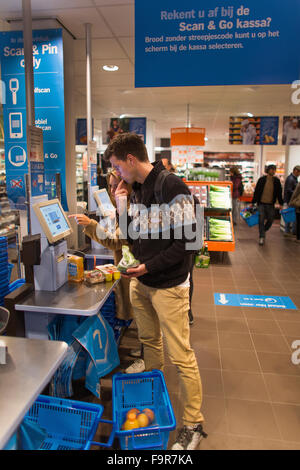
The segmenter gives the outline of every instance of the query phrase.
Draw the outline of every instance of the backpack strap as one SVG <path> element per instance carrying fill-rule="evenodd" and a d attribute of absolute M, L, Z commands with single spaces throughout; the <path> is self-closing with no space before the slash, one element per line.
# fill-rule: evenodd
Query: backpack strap
<path fill-rule="evenodd" d="M 155 181 L 154 189 L 154 193 L 155 199 L 157 204 L 162 204 L 164 203 L 163 196 L 163 185 L 165 181 L 166 178 L 171 174 L 168 170 L 164 169 L 158 175 Z"/>

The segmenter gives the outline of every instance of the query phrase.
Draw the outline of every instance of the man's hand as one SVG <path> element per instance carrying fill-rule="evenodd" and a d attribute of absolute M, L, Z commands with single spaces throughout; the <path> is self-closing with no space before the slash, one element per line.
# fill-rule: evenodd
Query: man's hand
<path fill-rule="evenodd" d="M 117 187 L 117 188 L 115 192 L 115 197 L 117 208 L 119 215 L 121 215 L 126 208 L 127 206 L 128 190 L 127 190 L 125 182 L 121 180 Z"/>
<path fill-rule="evenodd" d="M 134 268 L 129 268 L 126 272 L 126 274 L 121 273 L 123 274 L 121 275 L 126 278 L 139 277 L 147 273 L 148 272 L 146 268 L 145 264 L 140 264 L 138 267 Z"/>
<path fill-rule="evenodd" d="M 85 215 L 83 214 L 72 214 L 67 217 L 71 218 L 74 218 L 76 222 L 78 225 L 82 225 L 86 226 L 90 224 L 91 221 L 92 220 Z"/>

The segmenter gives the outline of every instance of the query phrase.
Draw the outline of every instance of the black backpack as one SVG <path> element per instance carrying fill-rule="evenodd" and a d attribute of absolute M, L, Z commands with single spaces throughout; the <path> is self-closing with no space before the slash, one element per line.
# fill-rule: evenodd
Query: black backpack
<path fill-rule="evenodd" d="M 157 177 L 155 182 L 154 189 L 154 193 L 155 199 L 157 204 L 162 204 L 164 203 L 163 196 L 163 185 L 167 177 L 171 174 L 169 171 L 165 169 L 160 172 Z M 194 205 L 195 206 L 200 203 L 197 197 L 193 195 Z M 196 207 L 195 209 L 195 214 L 196 212 Z"/>
<path fill-rule="evenodd" d="M 155 199 L 157 204 L 162 204 L 164 203 L 163 196 L 163 185 L 167 177 L 171 174 L 168 170 L 164 169 L 158 175 L 155 181 L 154 189 L 154 193 Z"/>

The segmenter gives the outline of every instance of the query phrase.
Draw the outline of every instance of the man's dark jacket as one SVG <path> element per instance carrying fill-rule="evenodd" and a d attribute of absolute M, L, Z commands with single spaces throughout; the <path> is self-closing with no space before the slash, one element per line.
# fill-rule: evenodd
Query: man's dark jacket
<path fill-rule="evenodd" d="M 292 173 L 287 177 L 287 178 L 285 182 L 284 189 L 284 203 L 289 203 L 293 193 L 297 185 L 298 181 L 297 177 Z"/>
<path fill-rule="evenodd" d="M 253 204 L 259 204 L 261 203 L 261 199 L 266 181 L 267 177 L 266 175 L 260 178 L 257 182 L 254 193 L 252 201 Z M 275 204 L 276 200 L 278 200 L 279 204 L 283 206 L 282 191 L 282 187 L 279 178 L 275 177 L 273 177 L 274 182 L 273 201 L 272 203 Z"/>
<path fill-rule="evenodd" d="M 171 228 L 169 239 L 162 239 L 161 234 L 159 239 L 155 239 L 139 237 L 136 241 L 128 238 L 128 241 L 132 247 L 132 252 L 137 260 L 145 264 L 148 271 L 145 275 L 138 277 L 139 281 L 148 286 L 156 288 L 168 288 L 176 286 L 184 282 L 187 278 L 190 268 L 191 252 L 186 250 L 186 242 L 190 243 L 194 240 L 188 240 L 183 237 L 180 239 L 174 239 L 174 232 Z M 131 198 L 131 203 L 137 203 L 145 205 L 148 209 L 153 204 L 157 204 L 154 193 L 155 181 L 159 172 L 165 169 L 163 164 L 160 162 L 154 165 L 153 169 L 149 174 L 143 184 L 134 183 Z M 162 194 L 164 203 L 169 204 L 177 196 L 181 194 L 191 196 L 190 192 L 187 186 L 179 177 L 172 173 L 170 173 L 164 182 Z M 193 232 L 196 232 L 196 223 L 192 225 Z"/>

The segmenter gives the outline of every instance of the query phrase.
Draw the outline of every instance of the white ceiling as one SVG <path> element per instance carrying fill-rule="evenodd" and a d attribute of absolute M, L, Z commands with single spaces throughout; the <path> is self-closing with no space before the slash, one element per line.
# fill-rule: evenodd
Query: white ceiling
<path fill-rule="evenodd" d="M 239 86 L 148 88 L 134 88 L 134 0 L 31 0 L 33 18 L 57 17 L 76 38 L 74 45 L 75 63 L 74 63 L 77 117 L 85 115 L 85 23 L 92 23 L 92 48 L 93 64 L 92 79 L 93 113 L 97 127 L 101 128 L 101 119 L 126 114 L 133 116 L 144 116 L 155 122 L 155 137 L 170 137 L 170 128 L 187 125 L 187 107 L 189 103 L 189 117 L 192 125 L 206 128 L 209 142 L 228 143 L 228 118 L 232 115 L 240 115 L 248 112 L 260 116 L 274 115 L 281 117 L 285 115 L 300 115 L 300 105 L 293 105 L 291 101 L 292 88 L 288 85 L 260 86 L 251 87 Z M 22 17 L 22 0 L 0 0 L 0 20 Z M 115 64 L 119 66 L 118 72 L 104 72 L 101 67 L 106 64 Z M 9 24 L 4 21 L 1 26 L 7 29 L 16 29 L 14 23 Z"/>

